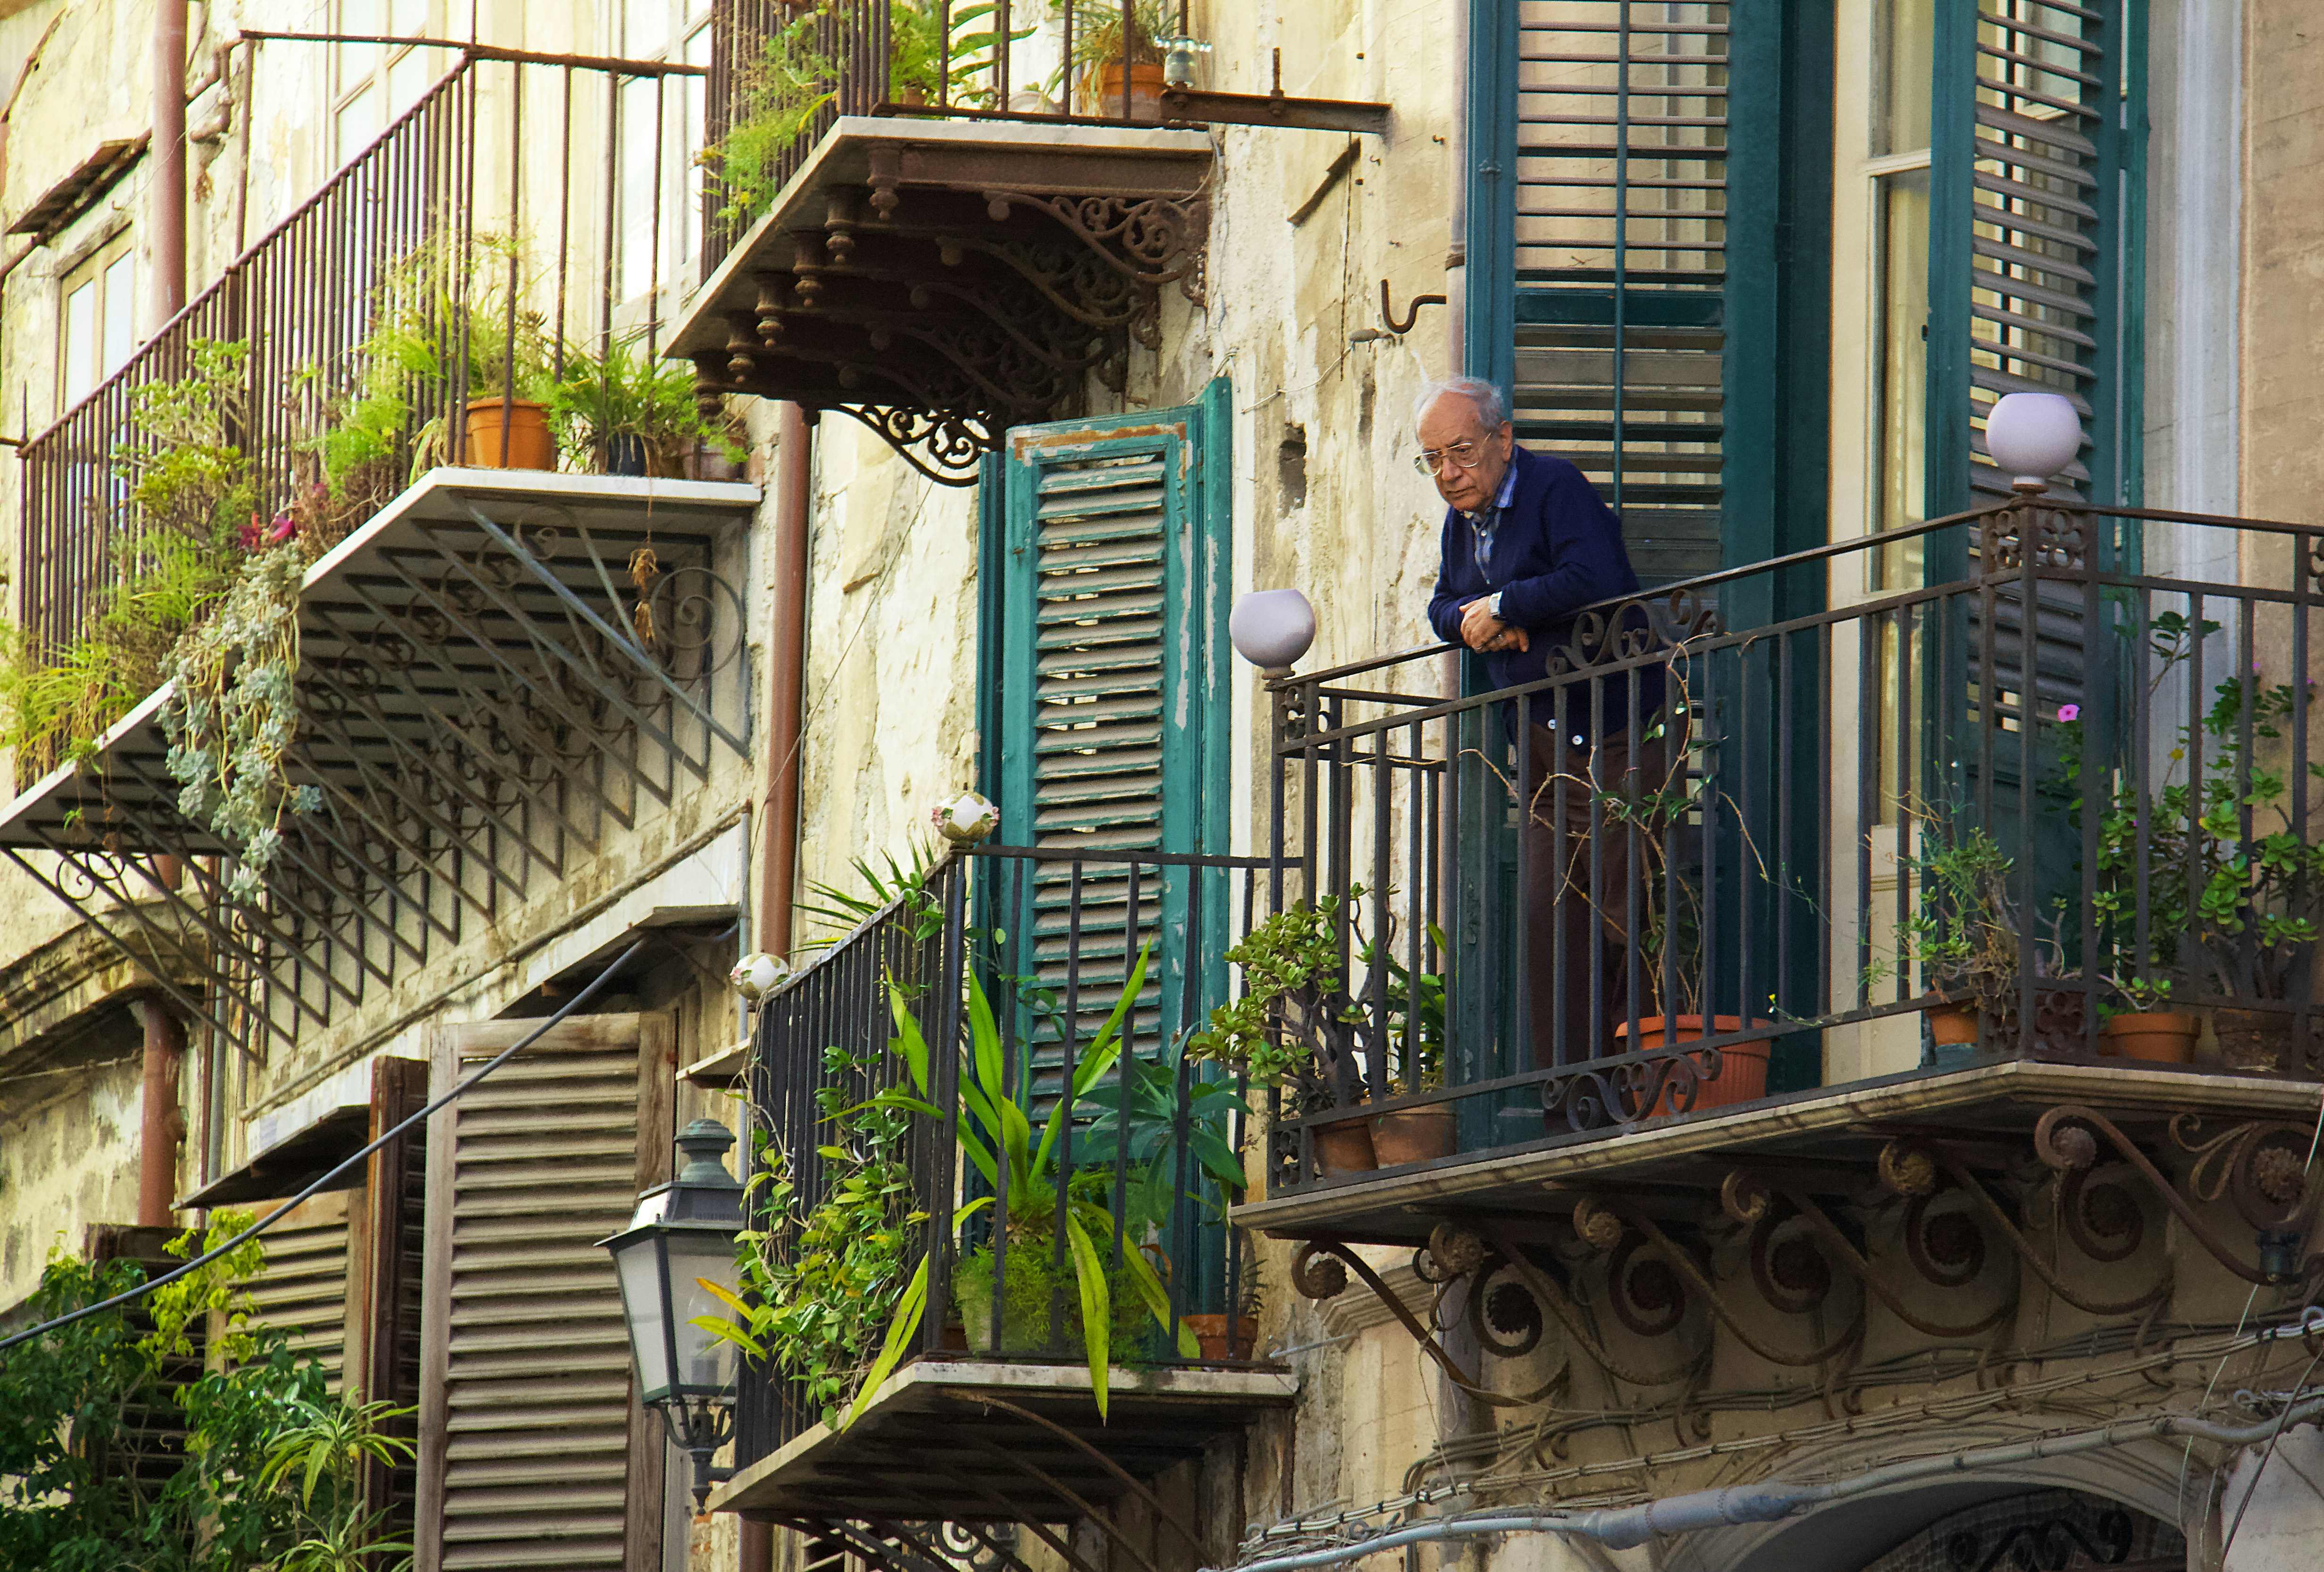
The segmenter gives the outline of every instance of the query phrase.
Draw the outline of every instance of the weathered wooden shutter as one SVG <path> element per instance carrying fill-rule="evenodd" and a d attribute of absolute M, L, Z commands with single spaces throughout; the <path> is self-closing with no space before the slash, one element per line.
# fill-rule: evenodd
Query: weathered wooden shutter
<path fill-rule="evenodd" d="M 342 1392 L 346 1353 L 351 1334 L 359 1336 L 365 1311 L 359 1281 L 351 1281 L 349 1269 L 350 1213 L 360 1215 L 367 1198 L 362 1188 L 327 1192 L 306 1200 L 265 1235 L 265 1269 L 249 1286 L 256 1319 L 286 1333 L 291 1350 L 323 1365 L 332 1394 Z M 282 1205 L 278 1199 L 251 1203 L 244 1208 L 263 1218 Z"/>
<path fill-rule="evenodd" d="M 1225 759 L 1225 623 L 1231 466 L 1227 384 L 1220 380 L 1198 405 L 1012 429 L 1000 477 L 1006 502 L 985 544 L 984 662 L 995 697 L 986 708 L 986 784 L 1001 809 L 1001 843 L 1098 853 L 1223 850 L 1225 793 L 1206 787 Z M 1131 880 L 1093 863 L 1085 867 L 1081 912 L 1080 1003 L 1101 1017 L 1124 980 Z M 1169 1031 L 1177 1022 L 1184 980 L 1168 936 L 1185 922 L 1186 883 L 1147 870 L 1137 886 L 1139 935 L 1164 937 L 1152 1028 Z M 1062 989 L 1066 954 L 1065 868 L 1050 864 L 1029 876 L 1034 888 L 1004 905 L 1032 914 L 1037 976 Z"/>
<path fill-rule="evenodd" d="M 205 1329 L 198 1324 L 190 1331 L 193 1353 L 164 1361 L 156 1384 L 125 1406 L 120 1433 L 112 1453 L 92 1459 L 107 1476 L 134 1478 L 147 1492 L 158 1492 L 184 1464 L 186 1431 L 183 1414 L 174 1396 L 177 1389 L 201 1377 L 204 1364 Z M 92 1264 L 118 1259 L 136 1262 L 149 1281 L 182 1263 L 182 1258 L 171 1254 L 167 1245 L 182 1232 L 177 1228 L 121 1225 L 94 1225 L 86 1233 L 83 1253 Z M 141 1336 L 152 1331 L 151 1318 L 142 1301 L 128 1309 L 129 1326 Z"/>
<path fill-rule="evenodd" d="M 641 1188 L 667 1178 L 671 1139 L 673 1034 L 668 1016 L 628 1014 L 575 1018 L 557 1028 L 430 1121 L 418 1544 L 420 1572 L 510 1567 L 659 1569 L 665 1442 L 660 1421 L 632 1401 L 631 1362 L 613 1269 L 596 1242 L 626 1225 Z M 447 1027 L 438 1033 L 432 1086 L 438 1093 L 534 1027 L 515 1020 Z"/>

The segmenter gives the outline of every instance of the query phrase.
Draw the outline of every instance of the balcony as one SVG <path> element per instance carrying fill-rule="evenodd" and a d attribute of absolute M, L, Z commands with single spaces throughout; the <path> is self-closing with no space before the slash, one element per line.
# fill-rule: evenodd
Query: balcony
<path fill-rule="evenodd" d="M 761 1007 L 748 1077 L 753 1127 L 768 1132 L 764 1172 L 788 1176 L 788 1192 L 756 1189 L 773 1275 L 745 1274 L 768 1313 L 848 1303 L 832 1253 L 843 1240 L 892 1236 L 899 1248 L 868 1278 L 877 1311 L 838 1351 L 765 1324 L 767 1363 L 746 1364 L 739 1395 L 735 1473 L 713 1506 L 842 1535 L 866 1521 L 1064 1524 L 1086 1516 L 1111 1533 L 1105 1507 L 1149 1493 L 1155 1476 L 1293 1394 L 1290 1378 L 1255 1348 L 1254 1299 L 1253 1257 L 1224 1217 L 1247 1114 L 1233 1087 L 1177 1051 L 1183 1026 L 1215 1003 L 1222 979 L 1202 958 L 1257 893 L 1260 864 L 1250 859 L 978 848 L 953 856 L 798 972 Z M 1106 1355 L 1092 1360 L 1085 1294 L 1103 1284 Z"/>
<path fill-rule="evenodd" d="M 533 65 L 472 48 L 379 138 L 233 263 L 109 381 L 24 446 L 21 624 L 40 681 L 78 697 L 18 741 L 16 800 L 0 815 L 0 848 L 134 959 L 194 955 L 203 985 L 172 965 L 155 973 L 180 1007 L 258 1062 L 415 981 L 509 920 L 540 920 L 555 885 L 587 877 L 617 841 L 632 858 L 694 832 L 687 799 L 748 755 L 740 602 L 729 584 L 758 487 L 714 477 L 724 425 L 694 411 L 682 369 L 655 363 L 661 235 L 685 233 L 680 202 L 655 207 L 571 171 L 568 150 L 597 148 L 583 165 L 615 169 L 621 113 L 650 110 L 686 66 Z"/>
<path fill-rule="evenodd" d="M 1066 414 L 1094 377 L 1120 391 L 1132 345 L 1157 348 L 1166 291 L 1203 301 L 1213 139 L 1199 123 L 1223 121 L 1378 134 L 1387 128 L 1387 106 L 1302 99 L 1272 94 L 1218 93 L 1173 82 L 1194 55 L 1172 65 L 1143 17 L 1184 10 L 1080 0 L 1045 22 L 1049 8 L 1019 0 L 983 9 L 938 5 L 900 11 L 880 0 L 844 0 L 797 17 L 752 3 L 723 9 L 710 109 L 724 193 L 712 252 L 722 259 L 672 336 L 669 353 L 691 359 L 704 397 L 741 392 L 838 411 L 864 422 L 932 479 L 965 486 L 1009 427 Z M 1028 61 L 1088 59 L 1093 38 L 1116 40 L 1114 60 L 1044 80 Z M 895 30 L 912 18 L 945 41 L 941 70 L 905 48 Z M 1133 40 L 1126 102 L 1118 40 Z"/>
<path fill-rule="evenodd" d="M 1481 1271 L 1504 1285 L 1488 1348 L 1556 1310 L 1594 1259 L 1624 1326 L 1667 1334 L 1692 1305 L 1747 1323 L 1700 1262 L 1742 1239 L 1767 1302 L 1803 1314 L 1852 1275 L 1874 1299 L 1898 1294 L 1868 1253 L 1904 1236 L 1894 1268 L 1938 1307 L 1897 1313 L 1950 1326 L 1941 1298 L 1997 1261 L 2052 1273 L 2028 1244 L 2058 1188 L 2066 1243 L 2101 1275 L 2173 1225 L 2229 1279 L 2301 1282 L 2305 1170 L 2324 1056 L 2314 976 L 2324 894 L 2312 679 L 2322 530 L 2079 504 L 2022 492 L 2006 504 L 1693 580 L 1588 615 L 1541 682 L 1449 700 L 1438 696 L 1434 649 L 1275 681 L 1274 846 L 1323 982 L 1272 995 L 1271 1031 L 1292 1067 L 1275 1088 L 1265 1196 L 1235 1210 L 1243 1225 L 1308 1244 L 1301 1285 L 1325 1293 L 1372 1271 L 1352 1244 L 1416 1246 L 1425 1273 Z M 1631 767 L 1553 738 L 1617 734 L 1633 714 Z"/>

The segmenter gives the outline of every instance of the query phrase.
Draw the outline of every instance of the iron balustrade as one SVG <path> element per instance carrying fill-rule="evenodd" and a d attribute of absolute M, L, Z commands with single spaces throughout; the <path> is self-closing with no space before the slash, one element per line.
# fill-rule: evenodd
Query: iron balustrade
<path fill-rule="evenodd" d="M 2324 528 L 2147 510 L 2108 510 L 2022 493 L 2006 504 L 1702 578 L 1584 613 L 1539 681 L 1444 698 L 1435 646 L 1273 682 L 1273 848 L 1285 868 L 1274 901 L 1332 901 L 1342 999 L 1277 1017 L 1308 1047 L 1311 1068 L 1276 1096 L 1268 1185 L 1277 1195 L 1326 1182 L 1317 1134 L 1403 1109 L 1452 1108 L 1453 1165 L 1518 1147 L 1616 1134 L 1649 1118 L 2006 1059 L 2097 1059 L 2116 1045 L 2106 1024 L 2116 1013 L 2209 1013 L 2200 1069 L 2324 1077 L 2314 979 L 2324 886 L 2313 730 L 2314 624 L 2324 586 Z M 1601 744 L 1628 712 L 1633 772 Z"/>
<path fill-rule="evenodd" d="M 1222 998 L 1224 966 L 1215 958 L 1264 897 L 1265 858 L 982 846 L 956 852 L 823 951 L 759 1006 L 748 1079 L 757 1161 L 779 1161 L 796 1189 L 788 1208 L 770 1215 L 763 1187 L 753 1191 L 753 1225 L 772 1230 L 778 1256 L 795 1244 L 799 1218 L 828 1197 L 842 1171 L 833 1114 L 898 1092 L 925 1102 L 896 1148 L 910 1178 L 910 1241 L 902 1272 L 927 1270 L 927 1310 L 909 1344 L 909 1357 L 1085 1363 L 1064 1208 L 1074 1205 L 1119 1302 L 1135 1257 L 1152 1270 L 1168 1314 L 1114 1315 L 1112 1362 L 1140 1368 L 1257 1359 L 1232 1318 L 1206 1362 L 1181 1350 L 1184 1320 L 1249 1304 L 1254 1288 L 1238 1232 L 1224 1221 L 1224 1188 L 1204 1171 L 1196 1144 L 1204 1126 L 1230 1151 L 1245 1136 L 1243 1090 L 1183 1056 L 1184 1039 Z M 1013 1194 L 1010 1164 L 985 1173 L 968 1151 L 989 1126 L 975 1108 L 981 1091 L 999 1083 L 1027 1114 L 1037 1145 L 1063 1085 L 1083 1066 L 1125 989 L 1123 964 L 1144 949 L 1151 961 L 1120 1029 L 1120 1053 L 1140 1069 L 1101 1074 L 1057 1128 L 1052 1183 Z M 738 1393 L 738 1467 L 771 1454 L 825 1418 L 782 1371 L 746 1363 Z M 900 1047 L 895 1008 L 908 1011 L 928 1046 L 927 1084 L 914 1081 Z M 982 1073 L 969 1062 L 978 1041 L 973 986 L 999 1025 Z M 1046 1258 L 1012 1300 L 1010 1253 L 1028 1248 Z M 991 1299 L 961 1286 L 964 1262 Z"/>
<path fill-rule="evenodd" d="M 678 110 L 663 103 L 689 68 L 642 62 L 635 70 L 489 57 L 463 57 L 379 136 L 239 256 L 96 390 L 23 445 L 20 614 L 32 654 L 53 661 L 86 630 L 125 577 L 130 495 L 120 467 L 126 457 L 158 446 L 134 419 L 141 390 L 191 377 L 202 343 L 247 343 L 240 447 L 251 460 L 259 514 L 269 517 L 318 479 L 327 410 L 363 392 L 374 371 L 364 355 L 385 284 L 417 256 L 496 235 L 520 243 L 487 293 L 503 313 L 497 342 L 513 347 L 519 312 L 539 331 L 557 376 L 576 349 L 602 355 L 619 329 L 641 332 L 648 360 L 656 353 L 663 286 L 681 274 L 663 246 L 675 205 L 693 199 L 686 181 L 665 181 L 658 151 L 647 190 L 617 190 L 624 118 L 648 113 L 642 101 L 622 102 L 624 86 L 651 84 L 654 143 Z M 391 455 L 399 476 L 421 459 L 458 465 L 467 458 L 464 413 L 471 298 L 489 289 L 480 269 L 447 267 L 441 295 L 422 290 L 410 306 L 420 335 L 455 371 L 447 381 L 409 377 L 401 384 L 410 410 Z"/>
<path fill-rule="evenodd" d="M 1113 29 L 1114 38 L 1147 38 L 1138 0 L 1075 0 L 1052 18 L 1050 0 L 819 0 L 810 7 L 789 0 L 718 0 L 713 17 L 712 60 L 707 88 L 707 136 L 714 148 L 768 107 L 770 64 L 777 60 L 790 87 L 774 90 L 802 119 L 800 130 L 754 180 L 771 195 L 802 167 L 833 123 L 841 116 L 884 115 L 1062 120 L 1085 124 L 1146 124 L 1161 119 L 1160 100 L 1141 104 L 1134 74 L 1116 65 L 1092 69 L 1092 83 L 1065 85 L 1064 106 L 1046 97 L 1050 82 L 1026 75 L 995 38 L 1020 42 L 1044 23 L 1053 26 L 1059 59 L 1070 62 L 1088 53 L 1075 35 L 1095 26 Z M 898 82 L 896 18 L 900 10 L 927 30 L 910 47 L 945 41 L 941 65 L 926 82 Z M 730 199 L 717 202 L 707 236 L 704 274 L 717 267 L 759 215 Z M 1166 1 L 1161 14 L 1175 17 L 1179 35 L 1188 32 L 1188 0 Z M 1070 113 L 1074 86 L 1094 97 L 1098 113 Z"/>

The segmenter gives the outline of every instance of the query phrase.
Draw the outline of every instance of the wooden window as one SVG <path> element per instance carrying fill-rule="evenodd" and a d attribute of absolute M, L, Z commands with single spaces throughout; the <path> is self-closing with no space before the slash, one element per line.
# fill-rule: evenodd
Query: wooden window
<path fill-rule="evenodd" d="M 661 1421 L 633 1401 L 632 1364 L 613 1263 L 597 1242 L 628 1225 L 640 1189 L 668 1179 L 671 1146 L 674 1031 L 667 1014 L 577 1017 L 560 1025 L 430 1122 L 417 1545 L 419 1572 L 541 1567 L 655 1572 L 662 1566 L 666 1442 Z M 438 1093 L 535 1027 L 514 1020 L 443 1028 L 435 1047 L 432 1087 Z"/>
<path fill-rule="evenodd" d="M 652 77 L 628 79 L 619 87 L 617 97 L 615 283 L 617 299 L 630 302 L 686 276 L 701 247 L 704 180 L 697 156 L 705 142 L 703 78 Z M 700 0 L 623 0 L 614 51 L 625 59 L 708 65 L 711 47 L 710 10 Z"/>
<path fill-rule="evenodd" d="M 342 164 L 364 150 L 422 95 L 428 86 L 456 59 L 449 51 L 401 46 L 340 44 L 331 46 L 334 155 Z M 337 0 L 335 31 L 346 36 L 432 37 L 440 12 L 439 0 Z"/>
<path fill-rule="evenodd" d="M 59 341 L 59 412 L 79 403 L 124 365 L 137 344 L 137 263 L 130 236 L 125 232 L 111 239 L 72 268 L 61 284 Z"/>

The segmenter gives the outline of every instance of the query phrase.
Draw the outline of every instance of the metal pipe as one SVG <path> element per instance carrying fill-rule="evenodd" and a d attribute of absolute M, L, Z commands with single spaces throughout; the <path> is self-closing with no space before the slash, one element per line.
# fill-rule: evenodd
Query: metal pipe
<path fill-rule="evenodd" d="M 152 186 L 153 302 L 155 319 L 166 322 L 186 304 L 186 178 L 185 70 L 188 22 L 188 0 L 156 0 L 153 52 L 154 86 L 151 149 L 155 160 Z"/>
<path fill-rule="evenodd" d="M 1778 1521 L 1818 1506 L 1923 1480 L 1977 1474 L 2046 1458 L 2110 1449 L 2139 1440 L 2184 1438 L 2237 1447 L 2264 1442 L 2292 1425 L 2324 1419 L 2324 1395 L 2297 1404 L 2285 1413 L 2247 1425 L 2229 1426 L 2186 1415 L 2163 1414 L 2088 1431 L 1897 1463 L 1834 1482 L 1811 1485 L 1774 1482 L 1693 1492 L 1628 1508 L 1524 1513 L 1492 1508 L 1382 1534 L 1349 1546 L 1267 1558 L 1240 1564 L 1233 1572 L 1290 1572 L 1335 1566 L 1414 1544 L 1521 1532 L 1549 1532 L 1587 1539 L 1613 1549 L 1635 1548 L 1654 1537 L 1745 1523 Z"/>
<path fill-rule="evenodd" d="M 530 51 L 423 35 L 339 33 L 241 30 L 239 40 L 338 43 L 400 47 L 425 47 L 457 51 L 478 60 L 577 68 L 644 77 L 708 76 L 708 67 L 686 62 L 635 60 L 622 57 Z M 182 18 L 184 5 L 178 5 Z"/>
<path fill-rule="evenodd" d="M 763 831 L 760 842 L 758 944 L 770 954 L 788 954 L 793 944 L 793 901 L 798 863 L 808 530 L 812 470 L 812 429 L 800 404 L 784 401 L 778 407 L 772 576 L 773 603 L 768 656 L 768 716 L 761 793 Z"/>
<path fill-rule="evenodd" d="M 178 1181 L 178 1147 L 186 1129 L 180 1104 L 180 1073 L 184 1049 L 183 1028 L 161 998 L 150 995 L 141 1003 L 143 1044 L 137 1220 L 140 1226 L 162 1227 L 171 1224 Z"/>

